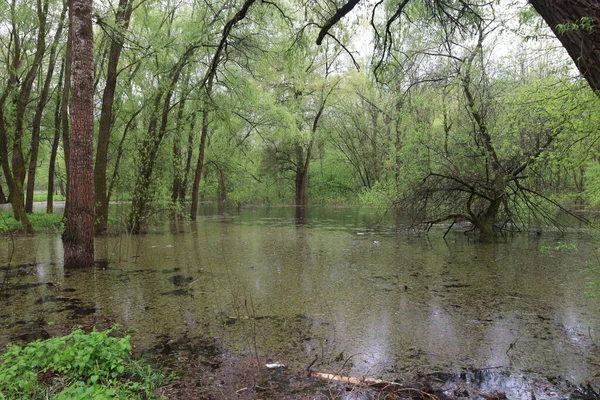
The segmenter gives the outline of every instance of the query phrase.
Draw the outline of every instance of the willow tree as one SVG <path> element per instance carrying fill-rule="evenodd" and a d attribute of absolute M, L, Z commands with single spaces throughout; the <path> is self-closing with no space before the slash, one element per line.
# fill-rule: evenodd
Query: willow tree
<path fill-rule="evenodd" d="M 600 7 L 596 0 L 571 0 L 566 2 L 558 0 L 530 0 L 529 2 L 553 31 L 564 47 L 582 75 L 596 93 L 600 96 Z M 409 5 L 418 4 L 428 12 L 432 22 L 446 26 L 450 30 L 461 29 L 469 23 L 469 19 L 475 10 L 489 7 L 493 3 L 475 0 L 403 0 L 394 4 L 390 1 L 381 0 L 374 5 L 371 11 L 371 22 L 373 27 L 377 26 L 375 19 L 378 14 L 378 8 L 387 10 L 383 27 L 375 30 L 376 43 L 382 55 L 376 64 L 380 65 L 389 55 L 393 38 L 393 32 L 398 29 L 403 16 L 405 15 Z M 330 32 L 335 25 L 361 3 L 367 3 L 366 0 L 348 0 L 331 14 L 323 16 L 316 42 L 319 46 L 327 36 L 332 36 Z M 512 7 L 526 7 L 526 4 L 513 4 Z"/>
<path fill-rule="evenodd" d="M 125 37 L 133 11 L 133 0 L 120 0 L 117 6 L 114 19 L 115 29 L 110 29 L 105 22 L 103 27 L 110 32 L 110 44 L 107 49 L 106 83 L 103 91 L 96 156 L 94 171 L 94 181 L 96 201 L 96 217 L 95 228 L 96 234 L 100 234 L 107 230 L 108 216 L 108 205 L 109 201 L 107 179 L 108 153 L 113 122 L 113 106 L 117 85 L 119 60 L 123 49 Z"/>
<path fill-rule="evenodd" d="M 24 185 L 26 173 L 25 140 L 26 121 L 28 116 L 27 111 L 31 100 L 34 84 L 43 61 L 46 48 L 47 18 L 49 1 L 36 0 L 35 15 L 34 19 L 27 11 L 28 5 L 17 1 L 11 0 L 8 18 L 9 26 L 5 26 L 10 34 L 7 50 L 2 53 L 6 56 L 7 74 L 4 80 L 5 84 L 0 93 L 0 162 L 8 185 L 13 212 L 15 219 L 21 222 L 24 231 L 29 234 L 33 233 L 33 228 L 28 218 L 25 210 Z M 28 35 L 31 31 L 38 33 L 34 36 Z"/>
<path fill-rule="evenodd" d="M 94 215 L 93 154 L 94 127 L 93 102 L 94 74 L 93 49 L 92 0 L 71 0 L 70 21 L 70 33 L 72 41 L 71 101 L 70 105 L 71 119 L 71 126 L 69 160 L 68 164 L 69 172 L 66 215 L 67 219 L 65 230 L 62 235 L 64 250 L 64 260 L 65 268 L 75 268 L 92 267 L 94 263 Z"/>

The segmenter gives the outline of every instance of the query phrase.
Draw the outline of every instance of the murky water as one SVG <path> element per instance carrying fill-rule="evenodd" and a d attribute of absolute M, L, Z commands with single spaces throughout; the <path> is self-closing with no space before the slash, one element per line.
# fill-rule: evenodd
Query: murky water
<path fill-rule="evenodd" d="M 45 326 L 88 317 L 107 317 L 138 331 L 133 335 L 139 346 L 149 346 L 167 337 L 217 337 L 228 351 L 259 355 L 301 370 L 318 357 L 314 369 L 395 379 L 402 374 L 502 370 L 517 376 L 563 378 L 577 384 L 587 383 L 599 372 L 600 351 L 594 341 L 600 338 L 600 300 L 586 297 L 587 261 L 596 260 L 596 243 L 583 236 L 560 237 L 562 243 L 578 242 L 576 251 L 540 251 L 558 245 L 555 235 L 523 236 L 489 246 L 471 242 L 459 231 L 442 240 L 443 231 L 433 232 L 427 237 L 410 235 L 383 227 L 379 213 L 342 208 L 310 209 L 303 220 L 296 219 L 295 208 L 256 208 L 220 214 L 205 209 L 199 221 L 160 225 L 145 235 L 102 238 L 97 240 L 97 260 L 102 260 L 95 269 L 65 272 L 62 268 L 62 247 L 59 235 L 42 235 L 14 240 L 0 240 L 0 265 L 20 265 L 18 274 L 11 268 L 10 283 L 20 282 L 24 289 L 10 290 L 8 298 L 0 300 L 0 344 L 44 336 Z"/>

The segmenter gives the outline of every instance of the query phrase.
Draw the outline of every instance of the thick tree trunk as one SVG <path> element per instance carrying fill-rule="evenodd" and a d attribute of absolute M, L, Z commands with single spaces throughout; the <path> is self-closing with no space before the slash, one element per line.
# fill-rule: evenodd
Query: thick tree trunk
<path fill-rule="evenodd" d="M 93 101 L 94 72 L 93 51 L 92 0 L 71 0 L 72 56 L 73 66 L 72 70 L 71 115 L 71 126 L 69 164 L 67 220 L 65 231 L 62 236 L 64 249 L 64 258 L 65 268 L 75 268 L 92 267 L 94 263 L 94 197 L 93 174 L 93 148 L 94 134 Z"/>
<path fill-rule="evenodd" d="M 600 97 L 600 5 L 597 0 L 530 0 L 531 4 L 547 23 L 565 48 L 579 70 L 592 88 Z M 570 25 L 572 29 L 560 29 L 558 25 L 577 24 L 578 28 L 574 25 Z"/>
<path fill-rule="evenodd" d="M 489 205 L 487 209 L 481 218 L 476 225 L 479 231 L 479 242 L 486 243 L 493 242 L 495 237 L 494 225 L 497 221 L 500 208 L 504 196 L 501 196 L 494 199 Z"/>
<path fill-rule="evenodd" d="M 123 46 L 123 36 L 124 32 L 128 27 L 132 12 L 131 2 L 127 0 L 119 0 L 119 3 L 115 18 L 116 26 L 120 28 L 123 32 L 117 32 L 112 35 L 112 40 L 109 51 L 105 89 L 104 89 L 101 109 L 95 167 L 94 172 L 94 179 L 96 203 L 95 235 L 103 234 L 107 230 L 109 201 L 107 190 L 107 180 L 108 150 L 110 142 L 110 136 L 113 118 L 113 106 L 117 82 L 117 69 Z"/>

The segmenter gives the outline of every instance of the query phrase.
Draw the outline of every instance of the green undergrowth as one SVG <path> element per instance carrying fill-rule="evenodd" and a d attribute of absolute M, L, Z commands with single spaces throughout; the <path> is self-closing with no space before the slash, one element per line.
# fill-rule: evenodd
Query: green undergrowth
<path fill-rule="evenodd" d="M 57 400 L 96 399 L 156 399 L 155 391 L 164 382 L 165 377 L 140 360 L 136 360 L 131 357 L 132 348 L 129 336 L 121 337 L 112 336 L 116 326 L 106 331 L 100 332 L 95 330 L 86 335 L 80 328 L 67 335 L 30 343 L 24 347 L 9 345 L 7 351 L 0 358 L 0 399 L 53 399 Z"/>
<path fill-rule="evenodd" d="M 63 217 L 62 214 L 35 213 L 27 215 L 33 227 L 35 232 L 42 233 L 51 233 L 61 231 L 64 229 Z M 20 222 L 15 219 L 12 213 L 8 212 L 0 212 L 0 234 L 3 233 L 17 232 L 23 229 Z"/>

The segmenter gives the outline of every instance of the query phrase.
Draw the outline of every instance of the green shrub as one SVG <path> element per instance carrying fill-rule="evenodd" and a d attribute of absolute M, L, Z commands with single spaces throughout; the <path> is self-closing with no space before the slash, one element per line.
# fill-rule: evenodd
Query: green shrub
<path fill-rule="evenodd" d="M 93 331 L 87 335 L 81 330 L 76 330 L 69 335 L 33 342 L 24 347 L 9 345 L 7 351 L 0 359 L 0 399 L 140 399 L 153 398 L 154 391 L 163 378 L 161 374 L 155 372 L 149 367 L 144 368 L 130 358 L 131 346 L 129 336 L 118 338 L 109 336 L 112 329 L 102 332 Z"/>

